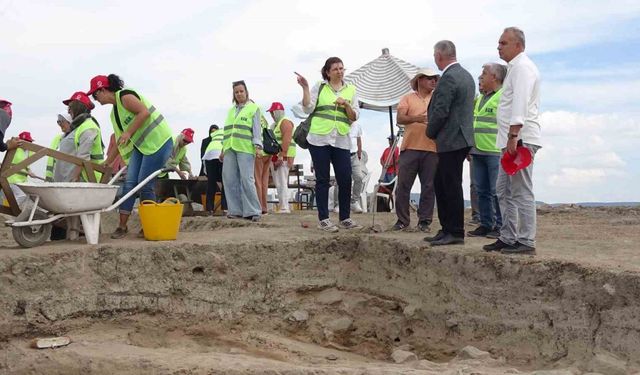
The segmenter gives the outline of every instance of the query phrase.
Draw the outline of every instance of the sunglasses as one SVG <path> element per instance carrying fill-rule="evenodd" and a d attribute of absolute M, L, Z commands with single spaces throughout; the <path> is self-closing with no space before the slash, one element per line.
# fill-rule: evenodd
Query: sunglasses
<path fill-rule="evenodd" d="M 236 81 L 232 82 L 232 86 L 234 87 L 238 85 L 244 85 L 246 86 L 245 82 L 243 81 L 245 80 L 239 80 L 241 81 Z"/>
<path fill-rule="evenodd" d="M 99 89 L 97 90 L 91 94 L 92 98 L 95 100 L 97 100 L 97 93 L 103 89 Z"/>
<path fill-rule="evenodd" d="M 58 120 L 57 119 L 57 124 L 60 125 L 64 124 L 63 123 L 62 121 Z"/>

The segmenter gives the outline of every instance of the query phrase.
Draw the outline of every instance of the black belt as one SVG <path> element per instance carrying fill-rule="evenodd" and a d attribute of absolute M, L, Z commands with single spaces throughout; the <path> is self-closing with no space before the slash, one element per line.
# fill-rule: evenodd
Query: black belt
<path fill-rule="evenodd" d="M 351 151 L 350 156 L 352 156 L 356 155 L 356 152 L 352 152 Z"/>

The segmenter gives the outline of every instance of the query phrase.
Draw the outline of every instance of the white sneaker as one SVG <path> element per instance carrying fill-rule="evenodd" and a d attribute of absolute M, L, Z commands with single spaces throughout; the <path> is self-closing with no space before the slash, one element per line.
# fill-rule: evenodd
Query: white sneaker
<path fill-rule="evenodd" d="M 324 231 L 334 233 L 339 231 L 339 228 L 328 219 L 324 219 L 319 222 L 318 228 Z"/>
<path fill-rule="evenodd" d="M 289 214 L 292 212 L 288 209 L 280 209 L 278 212 L 278 213 L 283 214 Z"/>
<path fill-rule="evenodd" d="M 339 206 L 335 206 L 333 209 L 334 214 L 335 213 L 339 213 Z"/>
<path fill-rule="evenodd" d="M 356 202 L 351 203 L 350 208 L 351 208 L 351 212 L 356 213 L 363 213 L 363 210 L 359 202 L 356 201 Z"/>
<path fill-rule="evenodd" d="M 361 229 L 364 228 L 360 225 L 356 223 L 350 218 L 344 220 L 339 223 L 340 227 L 344 229 Z"/>

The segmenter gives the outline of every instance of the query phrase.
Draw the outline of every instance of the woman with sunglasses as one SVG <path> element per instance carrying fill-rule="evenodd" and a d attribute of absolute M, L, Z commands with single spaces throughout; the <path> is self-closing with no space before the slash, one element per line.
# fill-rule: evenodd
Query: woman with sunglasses
<path fill-rule="evenodd" d="M 357 94 L 355 86 L 344 82 L 344 68 L 342 60 L 337 57 L 329 57 L 320 71 L 324 81 L 317 83 L 310 91 L 307 79 L 296 73 L 298 83 L 303 89 L 302 109 L 305 113 L 310 114 L 311 122 L 307 139 L 315 173 L 316 181 L 316 200 L 318 208 L 319 223 L 318 228 L 328 232 L 336 232 L 340 229 L 329 220 L 328 201 L 328 195 L 330 176 L 330 166 L 333 165 L 339 192 L 339 226 L 344 229 L 358 229 L 362 227 L 354 222 L 350 217 L 351 187 L 352 182 L 351 173 L 351 139 L 349 135 L 351 124 L 357 120 L 359 115 Z"/>
<path fill-rule="evenodd" d="M 263 155 L 262 148 L 262 139 L 261 110 L 249 97 L 248 91 L 244 81 L 237 81 L 232 84 L 234 105 L 229 109 L 223 130 L 223 150 L 218 159 L 223 162 L 223 183 L 225 189 L 228 211 L 227 218 L 238 218 L 242 217 L 256 222 L 260 220 L 262 209 L 257 194 L 254 172 L 255 166 L 255 158 Z"/>
<path fill-rule="evenodd" d="M 171 130 L 166 120 L 146 98 L 133 89 L 124 89 L 124 84 L 120 77 L 114 74 L 107 76 L 99 75 L 91 79 L 89 94 L 102 105 L 108 104 L 112 105 L 111 119 L 117 145 L 107 157 L 105 163 L 109 166 L 116 156 L 117 149 L 128 167 L 126 180 L 122 194 L 126 194 L 151 174 L 159 169 L 163 168 L 171 154 L 173 146 Z M 120 215 L 119 225 L 111 237 L 115 239 L 125 237 L 128 231 L 127 223 L 133 207 L 135 199 L 134 195 L 121 204 L 119 209 Z M 142 187 L 139 193 L 141 200 L 155 200 L 155 178 Z"/>

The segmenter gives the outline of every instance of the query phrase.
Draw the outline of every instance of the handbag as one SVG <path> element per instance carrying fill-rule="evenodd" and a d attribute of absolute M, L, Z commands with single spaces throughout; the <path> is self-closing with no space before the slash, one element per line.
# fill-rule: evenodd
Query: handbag
<path fill-rule="evenodd" d="M 318 95 L 314 109 L 314 111 L 303 121 L 298 125 L 294 131 L 293 136 L 296 145 L 304 149 L 309 149 L 309 144 L 307 138 L 309 131 L 312 119 L 318 105 L 320 95 L 325 83 L 322 83 L 318 91 Z"/>
<path fill-rule="evenodd" d="M 263 152 L 270 155 L 274 155 L 279 153 L 282 149 L 281 145 L 277 141 L 273 130 L 263 126 L 262 134 Z"/>

